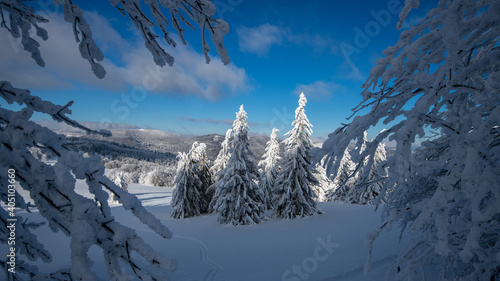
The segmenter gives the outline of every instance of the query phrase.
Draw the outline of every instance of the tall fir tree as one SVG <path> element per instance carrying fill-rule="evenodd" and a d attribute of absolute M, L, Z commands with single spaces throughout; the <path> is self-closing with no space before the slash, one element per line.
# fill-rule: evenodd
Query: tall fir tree
<path fill-rule="evenodd" d="M 175 187 L 173 191 L 171 205 L 173 209 L 171 213 L 171 217 L 176 219 L 192 217 L 193 216 L 197 216 L 201 214 L 202 198 L 200 191 L 202 187 L 202 183 L 198 177 L 195 170 L 193 167 L 193 162 L 191 159 L 190 154 L 181 152 L 178 155 L 179 162 L 178 163 L 177 173 L 174 182 Z"/>
<path fill-rule="evenodd" d="M 270 136 L 270 140 L 267 142 L 266 151 L 263 157 L 264 159 L 259 162 L 259 166 L 261 169 L 261 173 L 259 181 L 259 185 L 261 189 L 264 193 L 265 201 L 267 209 L 272 209 L 273 205 L 274 190 L 274 186 L 279 170 L 279 162 L 281 158 L 279 155 L 280 153 L 280 146 L 279 141 L 277 135 L 278 129 L 273 128 L 272 132 Z"/>
<path fill-rule="evenodd" d="M 310 151 L 313 146 L 310 137 L 312 133 L 311 125 L 305 113 L 305 107 L 307 100 L 302 92 L 299 99 L 299 105 L 295 112 L 295 119 L 293 123 L 293 129 L 287 133 L 288 137 L 284 142 L 286 150 L 281 163 L 281 170 L 276 181 L 276 189 L 277 195 L 272 217 L 279 218 L 292 219 L 296 218 L 321 214 L 321 211 L 317 208 L 316 203 L 313 198 L 316 196 L 310 186 L 314 182 L 318 182 L 310 170 L 312 159 Z"/>
<path fill-rule="evenodd" d="M 236 115 L 236 119 L 233 124 L 233 134 L 230 149 L 230 157 L 225 168 L 220 172 L 219 179 L 215 185 L 215 194 L 210 206 L 219 213 L 218 220 L 221 224 L 244 225 L 249 225 L 258 223 L 264 219 L 265 203 L 264 195 L 262 191 L 256 183 L 259 175 L 257 164 L 254 162 L 248 139 L 248 131 L 247 116 L 242 105 Z"/>

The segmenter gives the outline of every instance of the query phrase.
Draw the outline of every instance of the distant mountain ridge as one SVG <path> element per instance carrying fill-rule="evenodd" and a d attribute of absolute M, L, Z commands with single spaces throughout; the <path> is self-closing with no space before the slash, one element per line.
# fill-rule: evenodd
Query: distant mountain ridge
<path fill-rule="evenodd" d="M 205 143 L 207 147 L 207 157 L 212 160 L 216 158 L 218 154 L 225 136 L 216 134 L 211 134 L 199 136 L 191 136 L 187 137 L 172 133 L 162 131 L 147 129 L 115 129 L 117 130 L 110 130 L 112 137 L 104 137 L 96 135 L 90 135 L 78 134 L 73 132 L 65 133 L 73 142 L 84 142 L 87 140 L 93 144 L 94 150 L 98 147 L 106 147 L 110 149 L 117 150 L 121 147 L 128 152 L 133 148 L 139 151 L 163 154 L 175 156 L 179 152 L 188 152 L 194 142 Z M 270 138 L 262 135 L 250 135 L 249 138 L 251 149 L 255 153 L 256 161 L 260 160 L 265 151 L 266 143 Z M 102 148 L 99 154 L 105 154 L 105 148 Z M 120 153 L 116 150 L 115 153 Z"/>

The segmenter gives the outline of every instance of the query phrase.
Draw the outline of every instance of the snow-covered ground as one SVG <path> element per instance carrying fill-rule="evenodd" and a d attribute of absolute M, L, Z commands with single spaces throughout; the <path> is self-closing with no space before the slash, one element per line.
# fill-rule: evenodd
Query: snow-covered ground
<path fill-rule="evenodd" d="M 253 281 L 258 280 L 286 280 L 290 281 L 309 280 L 384 280 L 388 265 L 392 262 L 399 251 L 408 244 L 410 238 L 406 234 L 399 243 L 399 231 L 384 232 L 374 245 L 372 269 L 370 275 L 364 275 L 364 265 L 367 256 L 366 235 L 381 225 L 380 211 L 374 212 L 374 206 L 351 205 L 334 202 L 318 203 L 324 214 L 302 219 L 290 220 L 271 219 L 257 225 L 249 226 L 233 226 L 219 225 L 214 214 L 180 220 L 170 219 L 172 189 L 131 184 L 128 189 L 141 200 L 148 210 L 155 214 L 173 233 L 173 239 L 163 239 L 144 226 L 129 212 L 114 204 L 113 213 L 119 222 L 133 227 L 157 251 L 176 260 L 179 268 L 170 274 L 172 280 L 188 281 L 201 280 Z M 48 272 L 69 266 L 69 239 L 60 233 L 53 233 L 45 225 L 36 230 L 40 240 L 53 252 L 54 258 L 51 264 L 40 264 L 40 270 Z M 105 266 L 102 262 L 102 255 L 97 248 L 91 248 L 95 271 L 102 280 L 108 280 Z M 79 181 L 76 188 L 83 194 L 87 194 L 84 189 L 86 185 Z M 41 221 L 37 213 L 26 214 L 33 221 Z"/>

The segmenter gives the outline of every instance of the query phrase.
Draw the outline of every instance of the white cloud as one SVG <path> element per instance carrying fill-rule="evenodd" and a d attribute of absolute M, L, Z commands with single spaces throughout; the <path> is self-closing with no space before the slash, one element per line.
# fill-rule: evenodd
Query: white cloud
<path fill-rule="evenodd" d="M 271 46 L 274 45 L 278 45 L 282 43 L 286 32 L 287 31 L 282 28 L 267 23 L 253 28 L 243 26 L 238 28 L 236 31 L 238 36 L 239 47 L 242 52 L 252 53 L 260 56 L 268 54 Z"/>
<path fill-rule="evenodd" d="M 311 98 L 323 100 L 327 99 L 331 97 L 333 93 L 343 90 L 343 86 L 332 82 L 325 81 L 316 81 L 310 84 L 305 85 L 300 83 L 293 92 L 298 95 L 303 92 L 307 98 Z"/>
<path fill-rule="evenodd" d="M 308 32 L 296 33 L 291 31 L 289 28 L 281 27 L 267 23 L 256 27 L 240 27 L 236 30 L 238 37 L 240 51 L 255 54 L 260 56 L 267 55 L 273 45 L 280 45 L 287 42 L 295 45 L 311 47 L 315 53 L 321 53 L 328 51 L 335 55 L 339 55 L 339 42 L 328 35 L 315 34 Z"/>
<path fill-rule="evenodd" d="M 175 62 L 173 67 L 160 68 L 155 65 L 150 54 L 144 46 L 142 39 L 131 42 L 123 38 L 112 28 L 107 19 L 95 13 L 86 13 L 87 20 L 93 28 L 94 37 L 105 54 L 113 53 L 115 57 L 122 58 L 123 63 L 115 63 L 106 58 L 102 63 L 107 73 L 105 78 L 100 80 L 94 76 L 87 61 L 81 58 L 71 29 L 71 25 L 63 20 L 61 15 L 51 18 L 49 23 L 44 26 L 48 31 L 49 39 L 44 42 L 40 40 L 42 57 L 46 63 L 45 68 L 37 66 L 28 53 L 23 50 L 18 40 L 14 40 L 4 29 L 0 29 L 0 38 L 3 42 L 0 46 L 0 71 L 2 78 L 12 82 L 14 86 L 33 90 L 42 89 L 68 89 L 73 86 L 72 82 L 80 82 L 86 85 L 93 85 L 109 91 L 124 91 L 135 86 L 145 88 L 149 92 L 170 95 L 196 95 L 208 99 L 215 100 L 223 96 L 247 91 L 251 86 L 245 70 L 232 64 L 224 66 L 220 59 L 213 59 L 210 64 L 206 64 L 204 56 L 190 47 L 180 44 L 175 48 L 167 46 L 166 50 L 175 57 Z"/>

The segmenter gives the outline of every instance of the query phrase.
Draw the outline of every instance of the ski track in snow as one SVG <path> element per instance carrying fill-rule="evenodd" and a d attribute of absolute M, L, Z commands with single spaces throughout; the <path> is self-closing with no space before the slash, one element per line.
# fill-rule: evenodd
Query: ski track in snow
<path fill-rule="evenodd" d="M 189 237 L 176 235 L 173 235 L 173 237 L 184 239 L 191 241 L 199 248 L 200 252 L 200 260 L 212 268 L 204 277 L 203 281 L 211 281 L 216 280 L 216 279 L 218 272 L 224 269 L 224 267 L 213 261 L 208 257 L 208 250 L 205 244 L 199 240 L 193 237 Z"/>

